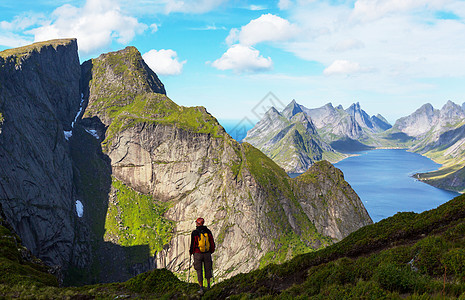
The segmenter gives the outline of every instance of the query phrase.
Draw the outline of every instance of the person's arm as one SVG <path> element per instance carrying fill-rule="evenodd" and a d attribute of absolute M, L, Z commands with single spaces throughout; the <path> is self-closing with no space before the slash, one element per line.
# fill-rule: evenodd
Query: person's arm
<path fill-rule="evenodd" d="M 209 235 L 210 243 L 210 252 L 213 253 L 214 253 L 215 249 L 215 244 L 213 236 L 210 231 Z"/>
<path fill-rule="evenodd" d="M 189 252 L 191 256 L 192 255 L 194 251 L 194 245 L 195 239 L 194 230 L 191 234 L 191 241 L 190 248 Z"/>

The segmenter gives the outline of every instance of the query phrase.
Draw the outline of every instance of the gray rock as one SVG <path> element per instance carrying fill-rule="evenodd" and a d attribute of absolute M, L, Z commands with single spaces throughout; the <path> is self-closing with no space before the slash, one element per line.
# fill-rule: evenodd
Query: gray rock
<path fill-rule="evenodd" d="M 67 144 L 62 131 L 71 129 L 71 124 L 79 107 L 80 97 L 79 87 L 80 71 L 76 39 L 40 43 L 21 48 L 0 52 L 0 106 L 4 120 L 0 137 L 0 201 L 7 219 L 21 238 L 26 247 L 48 264 L 66 266 L 71 259 L 75 240 L 75 227 L 77 223 L 73 189 L 73 172 Z"/>

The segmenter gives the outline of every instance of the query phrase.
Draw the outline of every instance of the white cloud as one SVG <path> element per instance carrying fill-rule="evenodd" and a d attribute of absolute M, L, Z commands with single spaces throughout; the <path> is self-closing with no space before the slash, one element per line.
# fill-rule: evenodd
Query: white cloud
<path fill-rule="evenodd" d="M 293 4 L 291 0 L 279 0 L 278 4 L 278 8 L 281 10 L 285 10 L 289 8 Z"/>
<path fill-rule="evenodd" d="M 163 1 L 148 1 L 154 3 L 154 5 L 161 3 L 164 7 L 165 13 L 172 13 L 176 12 L 189 13 L 205 13 L 210 11 L 224 3 L 229 0 L 192 0 L 188 1 L 180 0 L 161 0 Z"/>
<path fill-rule="evenodd" d="M 158 25 L 155 23 L 154 23 L 150 25 L 151 32 L 154 33 L 158 31 Z"/>
<path fill-rule="evenodd" d="M 178 75 L 182 73 L 183 65 L 188 61 L 179 61 L 176 52 L 170 49 L 165 50 L 164 48 L 160 50 L 151 50 L 143 55 L 143 59 L 152 70 L 159 75 Z"/>
<path fill-rule="evenodd" d="M 232 70 L 237 73 L 262 71 L 271 69 L 273 65 L 272 61 L 270 57 L 266 58 L 260 55 L 259 51 L 249 46 L 245 46 L 240 44 L 236 44 L 229 48 L 226 53 L 223 54 L 222 57 L 213 62 L 212 66 L 220 70 Z"/>
<path fill-rule="evenodd" d="M 78 39 L 79 49 L 81 53 L 90 53 L 101 49 L 108 46 L 112 41 L 116 41 L 121 44 L 125 44 L 129 42 L 138 34 L 142 33 L 148 27 L 144 24 L 139 23 L 136 18 L 124 14 L 114 2 L 110 0 L 87 0 L 83 7 L 77 7 L 67 4 L 61 6 L 54 10 L 50 17 L 46 17 L 41 15 L 22 15 L 18 16 L 11 22 L 0 22 L 0 29 L 3 31 L 8 31 L 11 36 L 14 32 L 24 40 L 33 41 L 28 36 L 32 35 L 35 42 L 58 38 L 67 38 L 74 37 Z M 9 35 L 0 32 L 2 44 L 9 46 L 17 46 L 12 44 L 5 37 Z"/>
<path fill-rule="evenodd" d="M 249 9 L 253 11 L 257 11 L 266 10 L 267 8 L 266 6 L 260 5 L 251 5 L 250 4 Z"/>
<path fill-rule="evenodd" d="M 234 42 L 238 42 L 243 45 L 253 46 L 261 42 L 266 42 L 268 41 L 273 42 L 286 41 L 291 39 L 296 36 L 299 31 L 298 27 L 287 20 L 272 14 L 264 14 L 258 18 L 250 21 L 246 26 L 242 26 L 240 30 L 236 29 L 232 29 L 225 41 L 229 44 L 233 44 Z"/>
<path fill-rule="evenodd" d="M 453 2 L 448 0 L 357 0 L 354 5 L 352 17 L 367 21 L 368 20 L 375 20 L 390 14 L 410 12 L 410 11 L 418 9 L 420 10 L 429 9 L 438 9 L 442 7 L 447 3 Z"/>
<path fill-rule="evenodd" d="M 360 49 L 364 47 L 364 43 L 357 39 L 353 39 L 349 38 L 350 39 L 345 39 L 338 42 L 334 45 L 329 48 L 330 51 L 339 52 L 343 52 L 356 49 Z"/>
<path fill-rule="evenodd" d="M 370 69 L 368 68 L 362 68 L 359 63 L 345 60 L 335 60 L 331 65 L 324 69 L 323 73 L 326 75 L 349 75 L 357 73 L 366 72 L 370 71 Z"/>

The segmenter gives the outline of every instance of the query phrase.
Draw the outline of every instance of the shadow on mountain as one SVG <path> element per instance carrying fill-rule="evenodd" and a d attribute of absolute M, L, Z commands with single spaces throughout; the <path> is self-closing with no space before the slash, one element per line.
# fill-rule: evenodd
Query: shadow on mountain
<path fill-rule="evenodd" d="M 349 153 L 374 149 L 374 147 L 368 146 L 356 140 L 351 139 L 347 137 L 344 137 L 329 144 L 335 150 L 342 153 Z"/>
<path fill-rule="evenodd" d="M 395 132 L 397 133 L 393 133 L 386 135 L 386 139 L 389 140 L 395 141 L 400 143 L 404 143 L 415 140 L 416 139 L 402 132 Z"/>
<path fill-rule="evenodd" d="M 105 137 L 105 126 L 98 117 L 80 119 L 74 128 L 73 134 L 69 141 L 71 157 L 73 162 L 73 179 L 77 197 L 84 205 L 84 214 L 79 221 L 79 228 L 76 228 L 75 254 L 65 275 L 64 282 L 66 286 L 124 281 L 155 267 L 153 257 L 151 257 L 149 245 L 142 245 L 126 247 L 116 244 L 118 237 L 112 237 L 116 240 L 105 241 L 105 224 L 109 207 L 109 202 L 112 195 L 112 170 L 110 158 L 102 152 L 101 142 Z M 88 99 L 89 92 L 87 87 L 81 85 L 85 98 Z M 86 62 L 83 66 L 84 71 L 92 68 L 91 62 Z M 87 77 L 87 83 L 91 78 Z"/>

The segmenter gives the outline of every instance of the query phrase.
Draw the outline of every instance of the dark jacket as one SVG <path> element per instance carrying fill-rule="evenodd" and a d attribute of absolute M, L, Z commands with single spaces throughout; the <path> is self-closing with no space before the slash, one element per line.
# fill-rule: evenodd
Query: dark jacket
<path fill-rule="evenodd" d="M 207 233 L 208 235 L 209 240 L 210 244 L 210 248 L 209 252 L 214 254 L 215 249 L 215 245 L 213 236 L 210 230 L 205 226 L 198 226 L 191 234 L 191 242 L 190 249 L 189 251 L 191 255 L 194 253 L 201 253 L 199 246 L 200 232 Z"/>

